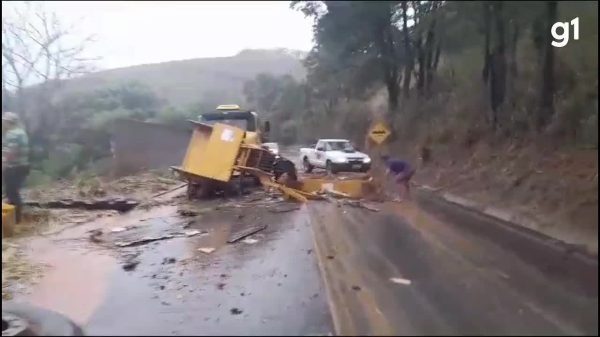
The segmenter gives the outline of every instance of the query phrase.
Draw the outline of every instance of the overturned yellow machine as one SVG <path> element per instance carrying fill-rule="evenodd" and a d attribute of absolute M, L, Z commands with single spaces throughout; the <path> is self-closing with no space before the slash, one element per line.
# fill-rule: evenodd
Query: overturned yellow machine
<path fill-rule="evenodd" d="M 248 141 L 249 131 L 233 125 L 222 123 L 217 120 L 212 124 L 196 121 L 189 121 L 193 126 L 193 132 L 184 158 L 180 167 L 170 167 L 179 173 L 180 177 L 188 182 L 188 198 L 205 198 L 218 191 L 227 191 L 239 187 L 241 193 L 245 182 L 249 180 L 255 183 L 259 183 L 266 187 L 276 188 L 289 197 L 301 202 L 321 198 L 319 192 L 325 190 L 343 197 L 358 198 L 364 194 L 369 186 L 370 180 L 368 176 L 352 179 L 341 180 L 324 177 L 308 177 L 298 182 L 296 170 L 292 162 L 273 153 L 260 145 L 260 140 L 252 136 L 252 141 Z M 276 177 L 286 174 L 287 178 L 291 178 L 293 184 L 286 184 L 278 183 Z"/>

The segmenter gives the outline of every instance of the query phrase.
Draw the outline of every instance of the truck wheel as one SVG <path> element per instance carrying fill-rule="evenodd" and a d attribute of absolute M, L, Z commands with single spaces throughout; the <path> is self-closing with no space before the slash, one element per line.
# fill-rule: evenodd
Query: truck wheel
<path fill-rule="evenodd" d="M 201 182 L 189 182 L 187 189 L 187 196 L 189 200 L 196 199 L 202 199 L 207 198 L 211 195 L 212 189 L 212 185 L 209 181 L 205 180 Z"/>
<path fill-rule="evenodd" d="M 331 162 L 331 161 L 328 160 L 326 163 L 326 170 L 327 174 L 332 175 L 337 173 Z"/>
<path fill-rule="evenodd" d="M 311 173 L 314 167 L 310 163 L 307 158 L 308 157 L 304 157 L 303 161 L 303 165 L 304 167 L 305 173 Z"/>
<path fill-rule="evenodd" d="M 2 316 L 3 336 L 83 336 L 84 334 L 81 328 L 66 317 L 56 312 L 20 303 L 2 303 Z"/>

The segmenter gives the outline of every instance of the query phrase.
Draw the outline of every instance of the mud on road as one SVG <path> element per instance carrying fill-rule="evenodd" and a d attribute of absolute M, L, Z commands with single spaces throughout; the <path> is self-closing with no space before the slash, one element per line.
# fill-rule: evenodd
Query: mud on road
<path fill-rule="evenodd" d="M 191 335 L 258 335 L 262 334 L 325 335 L 333 332 L 328 304 L 313 251 L 313 243 L 306 208 L 282 201 L 280 197 L 258 192 L 238 199 L 185 202 L 176 194 L 162 196 L 173 201 L 146 210 L 138 209 L 122 215 L 98 219 L 49 236 L 35 238 L 26 245 L 25 250 L 33 261 L 48 266 L 45 274 L 38 283 L 27 292 L 16 295 L 16 301 L 24 301 L 64 314 L 83 326 L 86 333 L 92 335 L 140 334 Z"/>

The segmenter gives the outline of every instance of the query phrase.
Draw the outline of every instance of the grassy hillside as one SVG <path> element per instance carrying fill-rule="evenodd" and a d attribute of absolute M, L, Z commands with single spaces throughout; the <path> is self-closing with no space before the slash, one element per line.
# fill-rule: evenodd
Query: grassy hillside
<path fill-rule="evenodd" d="M 134 81 L 139 82 L 147 86 L 159 97 L 168 101 L 170 105 L 181 107 L 199 101 L 208 96 L 217 97 L 225 101 L 239 101 L 243 98 L 242 89 L 243 83 L 261 73 L 267 73 L 275 75 L 289 74 L 297 78 L 304 77 L 305 72 L 300 60 L 302 52 L 279 49 L 277 50 L 245 50 L 232 57 L 202 58 L 143 65 L 102 71 L 66 81 L 63 85 L 62 94 L 70 94 L 76 92 L 85 92 Z"/>

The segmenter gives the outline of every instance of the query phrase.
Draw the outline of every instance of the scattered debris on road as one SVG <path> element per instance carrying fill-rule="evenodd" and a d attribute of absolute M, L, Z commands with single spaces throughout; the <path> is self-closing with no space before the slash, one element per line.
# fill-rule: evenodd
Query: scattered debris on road
<path fill-rule="evenodd" d="M 141 261 L 135 260 L 130 260 L 132 261 L 128 261 L 122 266 L 123 270 L 128 271 L 134 270 L 140 262 Z"/>
<path fill-rule="evenodd" d="M 188 217 L 197 216 L 198 214 L 198 212 L 186 209 L 179 209 L 177 212 L 179 215 Z"/>
<path fill-rule="evenodd" d="M 103 234 L 102 230 L 96 229 L 91 231 L 90 232 L 89 239 L 91 242 L 98 243 L 102 242 L 102 240 L 100 238 Z"/>
<path fill-rule="evenodd" d="M 398 284 L 406 285 L 410 285 L 411 283 L 411 281 L 407 279 L 401 278 L 390 278 L 390 282 L 391 281 Z"/>
<path fill-rule="evenodd" d="M 234 315 L 238 315 L 242 313 L 243 313 L 243 311 L 237 308 L 233 308 L 231 309 L 230 310 L 231 314 Z"/>
<path fill-rule="evenodd" d="M 156 198 L 166 194 L 177 190 L 187 186 L 187 183 L 183 183 L 179 185 L 170 189 L 160 192 L 152 196 L 152 198 Z"/>
<path fill-rule="evenodd" d="M 116 210 L 120 212 L 126 212 L 134 208 L 139 205 L 139 201 L 131 199 L 119 198 L 105 198 L 107 199 L 93 200 L 80 200 L 68 199 L 49 201 L 44 202 L 42 201 L 30 201 L 26 202 L 26 206 L 46 208 L 76 208 L 88 210 Z"/>
<path fill-rule="evenodd" d="M 198 251 L 202 252 L 206 254 L 210 254 L 216 250 L 215 248 L 211 247 L 201 247 L 203 248 L 198 248 Z"/>
<path fill-rule="evenodd" d="M 299 210 L 302 208 L 299 205 L 295 204 L 289 204 L 281 207 L 271 208 L 270 207 L 269 212 L 276 213 L 282 213 Z"/>
<path fill-rule="evenodd" d="M 170 239 L 176 237 L 173 235 L 169 234 L 167 235 L 156 237 L 146 237 L 139 240 L 137 240 L 126 242 L 117 242 L 114 244 L 118 247 L 126 247 L 143 245 L 152 242 L 162 240 Z"/>
<path fill-rule="evenodd" d="M 254 226 L 247 228 L 243 229 L 237 232 L 232 233 L 227 241 L 227 243 L 234 243 L 246 237 L 263 230 L 267 228 L 267 225 L 256 225 L 258 226 Z"/>
<path fill-rule="evenodd" d="M 122 232 L 136 228 L 136 226 L 127 226 L 125 227 L 115 227 L 111 229 L 111 232 L 114 233 L 118 233 Z"/>
<path fill-rule="evenodd" d="M 258 242 L 258 240 L 251 238 L 247 238 L 241 241 L 244 243 L 249 244 L 254 244 Z"/>
<path fill-rule="evenodd" d="M 163 265 L 167 264 L 171 264 L 176 262 L 176 259 L 171 257 L 172 258 L 166 258 L 168 257 L 164 258 L 161 264 Z"/>
<path fill-rule="evenodd" d="M 200 234 L 207 234 L 207 232 L 205 231 L 195 230 L 191 230 L 189 231 L 185 231 L 184 234 L 188 237 L 194 236 Z"/>
<path fill-rule="evenodd" d="M 371 205 L 358 200 L 345 200 L 341 203 L 357 208 L 363 208 L 374 212 L 378 212 L 381 210 Z"/>

